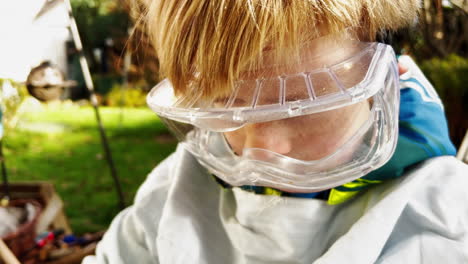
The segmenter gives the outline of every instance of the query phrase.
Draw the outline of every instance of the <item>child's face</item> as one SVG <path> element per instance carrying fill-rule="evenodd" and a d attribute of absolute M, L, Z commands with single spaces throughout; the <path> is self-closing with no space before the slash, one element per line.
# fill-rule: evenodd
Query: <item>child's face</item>
<path fill-rule="evenodd" d="M 369 117 L 371 104 L 367 101 L 321 113 L 261 123 L 248 124 L 241 128 L 231 132 L 224 133 L 225 137 L 235 154 L 242 155 L 243 149 L 252 148 L 259 148 L 269 150 L 282 155 L 301 160 L 308 161 L 321 159 L 333 153 L 350 139 Z M 265 70 L 245 74 L 245 79 L 259 79 L 282 75 L 286 72 L 299 72 L 309 69 L 319 68 L 323 65 L 337 63 L 355 53 L 356 46 L 354 42 L 346 43 L 338 43 L 332 39 L 327 41 L 317 41 L 305 46 L 301 53 L 301 63 L 292 64 L 286 68 L 281 66 L 274 69 L 268 67 L 273 64 L 269 57 L 265 55 L 263 63 Z M 303 82 L 291 82 L 286 89 L 286 100 L 293 100 L 308 98 L 309 96 Z M 278 102 L 278 88 L 274 85 L 269 86 L 267 82 L 262 88 L 257 104 L 268 104 Z M 317 96 L 339 92 L 338 88 L 334 85 L 332 80 L 324 79 L 319 83 L 314 83 Z M 348 82 L 349 86 L 362 79 L 362 71 L 340 75 L 341 82 Z M 254 87 L 247 87 L 238 91 L 236 102 L 248 101 L 251 96 Z M 279 63 L 279 65 L 289 65 L 287 63 Z"/>
<path fill-rule="evenodd" d="M 252 124 L 248 124 L 238 130 L 224 133 L 226 140 L 236 154 L 241 155 L 243 150 L 247 148 L 259 148 L 264 149 L 296 159 L 308 161 L 321 159 L 333 153 L 350 139 L 369 117 L 370 109 L 370 104 L 366 101 L 338 109 L 311 115 L 297 117 L 274 121 Z"/>
<path fill-rule="evenodd" d="M 361 42 L 353 46 L 340 43 L 333 48 L 331 44 L 326 46 L 331 51 L 324 54 L 309 52 L 323 49 L 307 49 L 295 63 L 266 63 L 253 71 L 243 72 L 229 95 L 211 100 L 196 99 L 192 96 L 176 97 L 170 82 L 166 80 L 153 89 L 149 96 L 149 105 L 167 121 L 169 126 L 184 142 L 184 146 L 211 172 L 233 186 L 250 185 L 267 186 L 290 192 L 313 192 L 331 188 L 353 180 L 384 164 L 392 155 L 396 145 L 399 89 L 394 53 L 390 47 L 383 44 Z M 267 55 L 262 61 L 269 61 Z"/>

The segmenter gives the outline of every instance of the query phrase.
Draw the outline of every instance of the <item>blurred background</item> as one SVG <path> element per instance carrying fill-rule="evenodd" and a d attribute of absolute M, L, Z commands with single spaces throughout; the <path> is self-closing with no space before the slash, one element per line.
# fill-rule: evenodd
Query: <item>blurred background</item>
<path fill-rule="evenodd" d="M 76 48 L 70 28 L 70 19 L 65 2 L 61 0 L 12 0 L 0 2 L 0 81 L 3 118 L 3 151 L 9 182 L 28 182 L 47 181 L 53 183 L 57 192 L 63 200 L 65 213 L 74 232 L 78 234 L 104 230 L 119 210 L 114 183 L 109 171 L 95 115 L 80 63 L 80 51 Z M 174 150 L 176 142 L 153 113 L 147 109 L 145 102 L 146 92 L 159 81 L 158 61 L 144 33 L 131 23 L 139 14 L 138 10 L 130 10 L 126 1 L 110 0 L 70 0 L 83 46 L 83 52 L 90 70 L 103 124 L 127 205 L 131 203 L 137 189 L 151 169 Z M 444 102 L 453 142 L 459 146 L 468 128 L 468 4 L 466 0 L 424 0 L 421 15 L 411 28 L 383 35 L 381 40 L 393 46 L 398 53 L 412 56 L 431 81 Z M 48 74 L 60 82 L 55 90 L 34 80 L 34 72 L 42 72 L 43 77 Z M 40 100 L 33 97 L 34 92 Z"/>

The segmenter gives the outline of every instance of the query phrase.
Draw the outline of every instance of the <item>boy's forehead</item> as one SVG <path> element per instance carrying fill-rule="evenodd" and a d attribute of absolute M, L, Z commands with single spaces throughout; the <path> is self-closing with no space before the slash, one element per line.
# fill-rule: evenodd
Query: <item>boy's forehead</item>
<path fill-rule="evenodd" d="M 333 75 L 328 71 L 329 67 L 348 60 L 366 47 L 366 44 L 352 40 L 332 41 L 327 40 L 311 42 L 301 46 L 298 58 L 284 56 L 282 61 L 275 60 L 273 56 L 269 57 L 268 56 L 263 57 L 259 69 L 242 73 L 238 82 L 236 82 L 236 99 L 248 105 L 253 104 L 259 105 L 281 103 L 284 101 L 293 101 L 326 95 L 341 91 Z M 348 66 L 340 70 L 339 81 L 345 83 L 356 82 L 360 80 L 363 73 L 363 69 L 356 69 L 351 61 Z"/>
<path fill-rule="evenodd" d="M 295 47 L 288 49 L 287 48 L 280 50 L 275 49 L 274 44 L 268 45 L 268 49 L 264 50 L 260 56 L 252 62 L 253 67 L 248 70 L 242 71 L 239 77 L 240 80 L 250 80 L 257 79 L 272 78 L 283 75 L 288 75 L 303 72 L 310 72 L 316 69 L 322 68 L 339 63 L 356 53 L 365 46 L 361 42 L 342 35 L 335 35 L 323 37 L 302 43 Z"/>
<path fill-rule="evenodd" d="M 273 43 L 268 43 L 259 56 L 247 66 L 248 70 L 241 71 L 229 93 L 210 98 L 207 100 L 225 100 L 236 92 L 236 99 L 246 105 L 253 104 L 260 105 L 265 104 L 280 103 L 285 100 L 297 100 L 310 98 L 314 96 L 319 96 L 340 91 L 330 74 L 318 72 L 344 61 L 356 54 L 366 47 L 368 43 L 360 42 L 357 38 L 355 33 L 348 28 L 341 32 L 327 35 L 298 43 L 295 47 L 278 49 Z M 307 80 L 303 77 L 308 73 L 313 73 L 313 81 L 309 81 L 314 87 L 316 94 L 311 95 L 311 89 L 307 87 Z"/>

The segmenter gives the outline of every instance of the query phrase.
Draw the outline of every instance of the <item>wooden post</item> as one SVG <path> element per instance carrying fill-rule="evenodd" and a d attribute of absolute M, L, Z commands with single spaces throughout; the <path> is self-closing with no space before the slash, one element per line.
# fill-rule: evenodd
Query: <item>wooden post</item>
<path fill-rule="evenodd" d="M 106 160 L 107 160 L 115 186 L 118 197 L 118 207 L 123 210 L 125 206 L 125 201 L 124 196 L 111 153 L 109 145 L 101 119 L 98 107 L 98 101 L 96 96 L 92 79 L 87 61 L 82 47 L 82 43 L 79 34 L 76 22 L 73 15 L 70 0 L 64 0 L 67 7 L 68 12 L 70 21 L 70 29 L 74 42 L 76 48 L 79 55 L 79 59 L 86 86 L 90 94 L 90 100 L 94 109 L 95 114 L 99 128 L 99 130 L 104 151 Z"/>
<path fill-rule="evenodd" d="M 461 145 L 457 154 L 457 158 L 464 162 L 468 164 L 468 131 L 467 131 Z"/>
<path fill-rule="evenodd" d="M 1 238 L 0 240 L 0 260 L 2 260 L 7 264 L 20 264 L 20 263 L 13 253 L 10 250 Z"/>

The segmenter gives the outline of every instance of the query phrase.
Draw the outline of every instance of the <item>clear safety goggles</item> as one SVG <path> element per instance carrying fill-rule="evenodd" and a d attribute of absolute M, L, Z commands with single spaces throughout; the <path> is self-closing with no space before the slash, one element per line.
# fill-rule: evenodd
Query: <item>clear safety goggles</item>
<path fill-rule="evenodd" d="M 153 88 L 147 97 L 147 103 L 159 116 L 186 147 L 209 171 L 233 186 L 250 185 L 267 186 L 290 192 L 315 192 L 335 187 L 356 179 L 385 164 L 393 154 L 397 139 L 399 100 L 399 85 L 396 59 L 392 47 L 383 44 L 361 42 L 346 53 L 339 49 L 336 54 L 328 54 L 330 59 L 327 64 L 327 56 L 304 61 L 300 72 L 281 74 L 277 71 L 266 71 L 257 78 L 238 81 L 229 96 L 202 101 L 197 95 L 177 97 L 169 80 L 164 80 Z"/>

